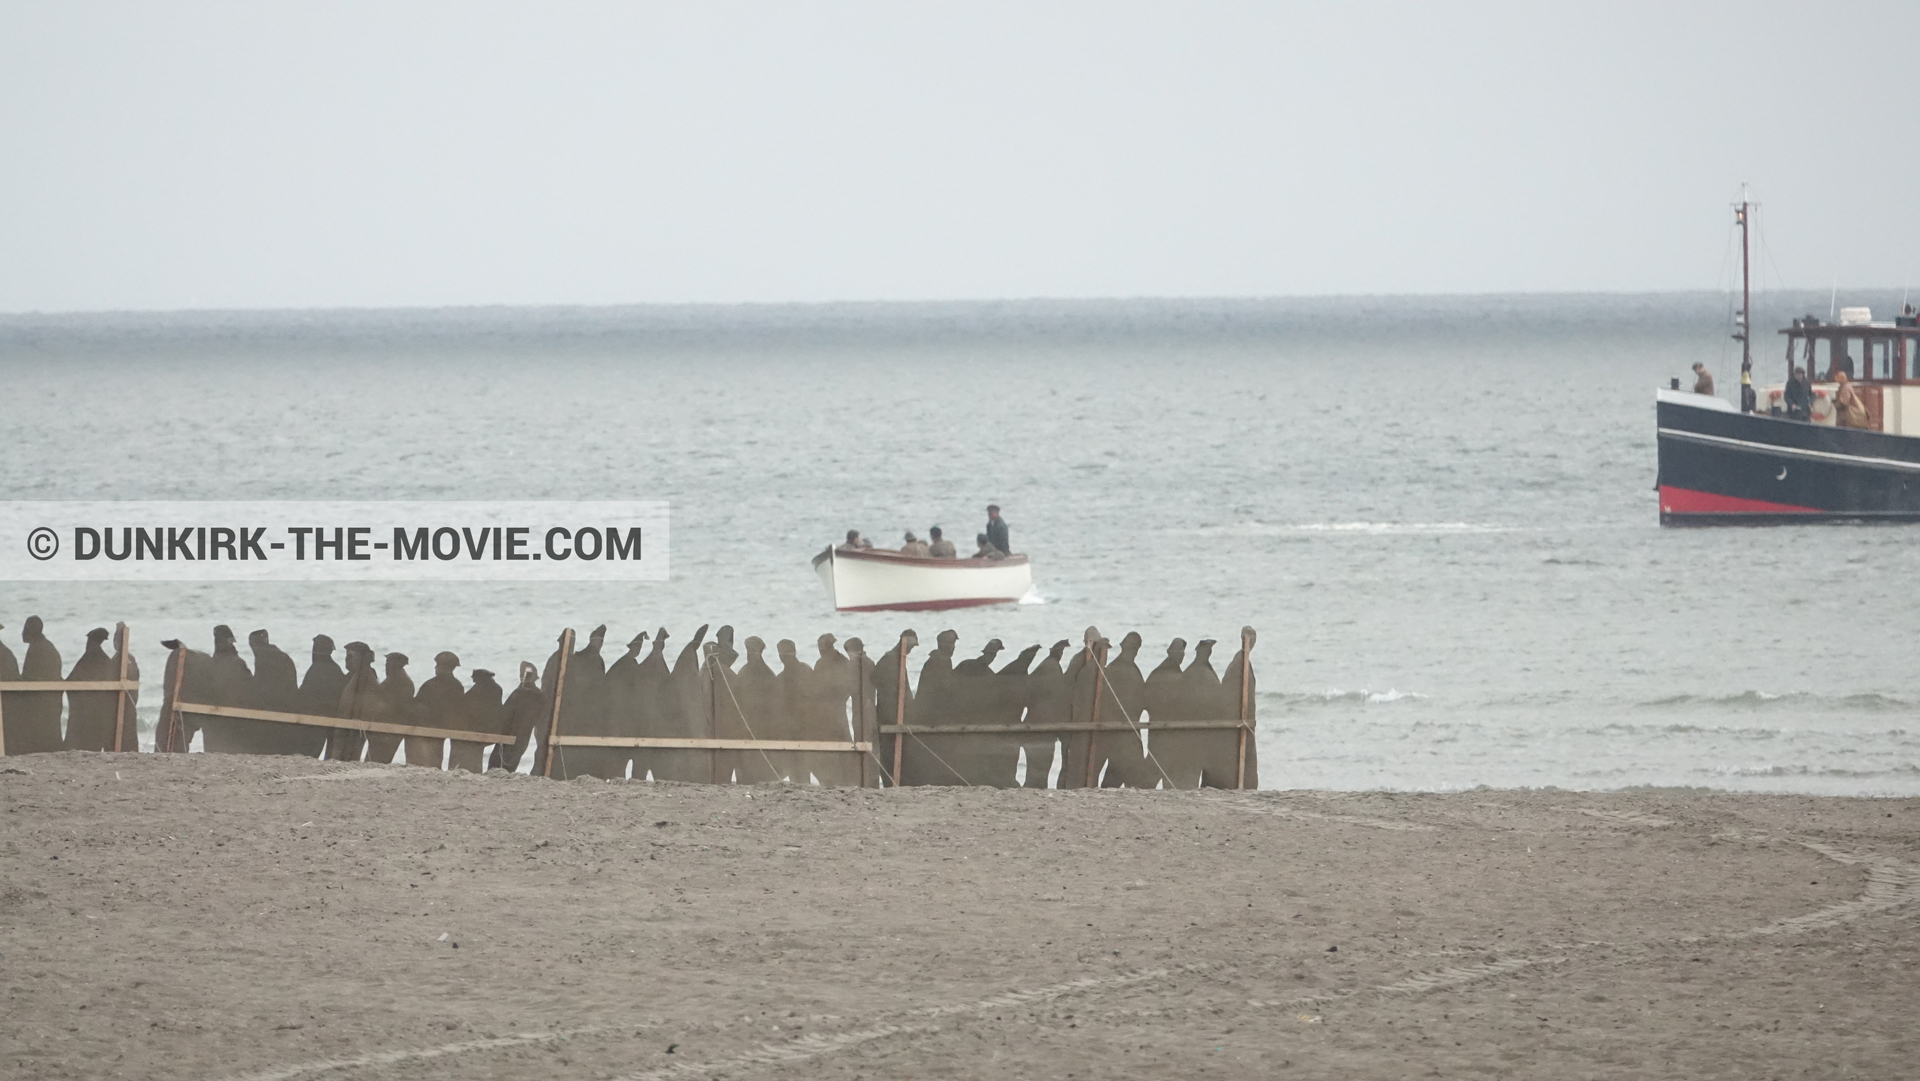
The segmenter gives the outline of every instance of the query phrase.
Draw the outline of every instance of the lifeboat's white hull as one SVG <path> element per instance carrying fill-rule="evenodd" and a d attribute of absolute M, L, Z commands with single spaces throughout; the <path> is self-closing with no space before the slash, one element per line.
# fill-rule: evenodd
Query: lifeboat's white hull
<path fill-rule="evenodd" d="M 813 564 L 838 611 L 933 610 L 1016 602 L 1029 592 L 1032 582 L 1027 556 L 1017 555 L 1001 560 L 915 558 L 888 551 L 829 548 L 813 558 Z"/>

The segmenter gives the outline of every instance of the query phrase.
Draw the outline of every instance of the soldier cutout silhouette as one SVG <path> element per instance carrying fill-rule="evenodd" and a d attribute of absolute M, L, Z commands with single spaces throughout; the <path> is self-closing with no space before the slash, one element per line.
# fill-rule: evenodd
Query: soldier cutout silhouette
<path fill-rule="evenodd" d="M 444 650 L 434 657 L 435 674 L 420 685 L 413 702 L 414 723 L 430 728 L 457 729 L 465 727 L 465 688 L 454 673 L 459 666 L 459 657 Z M 441 769 L 447 753 L 447 739 L 409 735 L 404 742 L 406 764 L 435 769 Z M 478 759 L 480 745 L 474 744 L 473 757 Z"/>
<path fill-rule="evenodd" d="M 56 692 L 11 692 L 0 706 L 0 719 L 5 723 L 5 742 L 8 755 L 51 752 L 63 749 L 61 721 L 63 695 Z M 28 618 L 21 630 L 26 648 L 20 674 L 21 681 L 58 681 L 62 679 L 62 661 L 59 652 L 45 636 L 43 620 L 36 615 Z"/>
<path fill-rule="evenodd" d="M 309 667 L 298 688 L 299 713 L 327 717 L 340 716 L 339 699 L 347 681 L 347 675 L 333 659 L 335 643 L 329 636 L 323 634 L 313 637 Z M 309 746 L 316 758 L 329 757 L 336 734 L 349 730 L 315 728 Z M 346 749 L 343 741 L 342 752 Z"/>
<path fill-rule="evenodd" d="M 1026 755 L 1026 771 L 1022 786 L 1028 788 L 1047 788 L 1056 753 L 1056 745 L 1063 733 L 1045 730 L 1045 726 L 1069 722 L 1071 718 L 1071 685 L 1060 661 L 1071 641 L 1063 639 L 1056 642 L 1036 669 L 1029 674 L 1025 723 L 1038 729 L 1031 735 L 1022 737 L 1021 746 Z"/>
<path fill-rule="evenodd" d="M 1119 653 L 1108 659 L 1100 712 L 1102 723 L 1128 723 L 1138 727 L 1144 702 L 1144 679 L 1135 660 L 1143 641 L 1138 632 L 1129 632 L 1122 640 Z M 1158 770 L 1146 756 L 1138 731 L 1100 733 L 1107 763 L 1102 787 L 1154 788 L 1161 779 Z"/>
<path fill-rule="evenodd" d="M 238 653 L 235 635 L 229 626 L 219 625 L 214 628 L 215 647 L 209 667 L 207 705 L 248 708 L 253 707 L 253 676 L 245 661 Z M 202 715 L 198 722 L 203 734 L 203 750 L 208 753 L 269 753 L 278 727 L 271 722 L 207 715 Z"/>
<path fill-rule="evenodd" d="M 347 681 L 343 688 L 332 715 L 361 720 L 382 720 L 385 713 L 379 691 L 379 678 L 374 666 L 375 653 L 365 642 L 354 641 L 345 647 Z M 327 754 L 328 760 L 358 762 L 367 748 L 367 735 L 362 730 L 341 728 L 332 730 L 329 736 Z"/>
<path fill-rule="evenodd" d="M 362 718 L 397 725 L 419 724 L 414 711 L 414 683 L 405 670 L 410 659 L 403 653 L 392 652 L 385 657 L 385 676 L 376 689 L 373 698 L 376 716 Z M 370 731 L 367 735 L 367 762 L 391 764 L 402 745 L 402 736 Z"/>
<path fill-rule="evenodd" d="M 546 695 L 538 684 L 538 669 L 531 662 L 521 661 L 519 667 L 520 681 L 504 703 L 504 730 L 512 738 L 495 746 L 489 767 L 516 772 L 523 757 L 530 747 L 534 733 L 546 715 Z"/>
<path fill-rule="evenodd" d="M 506 735 L 506 717 L 502 689 L 495 680 L 492 671 L 476 668 L 472 673 L 473 682 L 464 695 L 462 706 L 462 722 L 460 726 L 463 730 Z M 449 742 L 448 769 L 480 773 L 485 771 L 487 743 L 452 738 Z"/>
<path fill-rule="evenodd" d="M 169 652 L 163 675 L 163 698 L 161 714 L 155 730 L 155 753 L 186 753 L 199 730 L 200 714 L 176 713 L 177 702 L 210 703 L 212 658 L 207 653 L 186 649 L 178 639 L 169 639 L 161 643 Z"/>
<path fill-rule="evenodd" d="M 71 750 L 106 751 L 113 748 L 118 694 L 113 692 L 67 692 L 68 707 L 66 746 Z M 117 663 L 101 647 L 111 634 L 103 627 L 90 630 L 83 653 L 66 678 L 70 682 L 118 679 Z"/>
<path fill-rule="evenodd" d="M 251 688 L 252 706 L 257 709 L 288 713 L 298 713 L 300 702 L 297 667 L 288 655 L 270 642 L 268 632 L 261 628 L 250 633 L 249 642 L 255 659 Z M 261 731 L 262 753 L 316 756 L 327 730 L 300 725 L 260 722 L 272 726 Z"/>

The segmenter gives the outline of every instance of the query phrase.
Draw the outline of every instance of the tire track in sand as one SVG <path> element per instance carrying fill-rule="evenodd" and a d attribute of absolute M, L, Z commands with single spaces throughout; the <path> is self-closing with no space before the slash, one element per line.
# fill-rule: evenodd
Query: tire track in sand
<path fill-rule="evenodd" d="M 655 1081 L 692 1074 L 723 1075 L 740 1071 L 788 1066 L 891 1037 L 937 1032 L 939 1020 L 1037 1004 L 1069 996 L 1092 995 L 1186 974 L 1203 975 L 1229 967 L 1217 964 L 1197 964 L 1082 978 L 1035 989 L 1009 991 L 972 1002 L 924 1007 L 840 1033 L 812 1033 L 789 1040 L 763 1042 L 733 1055 L 701 1061 L 690 1060 L 622 1076 L 618 1081 Z M 1741 930 L 1682 937 L 1678 943 L 1736 939 L 1823 930 L 1920 901 L 1920 867 L 1891 857 L 1855 852 L 1825 842 L 1723 832 L 1718 839 L 1760 842 L 1788 840 L 1839 864 L 1866 868 L 1866 884 L 1860 896 L 1800 915 Z M 1247 1000 L 1247 1005 L 1261 1009 L 1296 1008 L 1414 996 L 1450 990 L 1536 968 L 1564 963 L 1583 950 L 1604 948 L 1605 944 L 1579 944 L 1552 956 L 1510 956 L 1475 965 L 1458 965 L 1413 974 L 1392 982 L 1348 991 L 1290 997 L 1278 1000 Z M 283 1067 L 234 1077 L 228 1081 L 288 1081 L 338 1070 L 389 1065 L 547 1042 L 630 1027 L 622 1024 L 461 1042 L 428 1048 L 404 1049 Z M 1434 831 L 1431 825 L 1252 806 L 1234 801 L 1228 805 L 1250 812 L 1376 828 Z M 1101 1012 L 1103 1017 L 1160 1011 L 1114 1010 Z M 1596 816 L 1632 822 L 1625 814 Z M 1664 828 L 1642 820 L 1635 825 Z"/>

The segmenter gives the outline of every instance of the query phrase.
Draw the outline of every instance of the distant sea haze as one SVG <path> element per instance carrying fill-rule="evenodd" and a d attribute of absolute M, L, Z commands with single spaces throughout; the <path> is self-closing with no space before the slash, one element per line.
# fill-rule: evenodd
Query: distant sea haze
<path fill-rule="evenodd" d="M 0 589 L 0 634 L 12 644 L 32 613 L 71 662 L 91 627 L 127 621 L 144 671 L 162 671 L 162 638 L 208 648 L 213 624 L 266 629 L 296 657 L 315 633 L 424 658 L 446 648 L 495 673 L 547 657 L 561 628 L 610 624 L 610 641 L 667 626 L 681 642 L 702 622 L 808 645 L 821 632 L 863 638 L 876 655 L 909 626 L 924 643 L 951 626 L 966 657 L 997 636 L 1011 648 L 1138 629 L 1154 651 L 1174 637 L 1235 641 L 1242 624 L 1259 628 L 1260 776 L 1267 787 L 1340 789 L 1670 785 L 1845 794 L 1920 794 L 1920 613 L 1902 600 L 1920 574 L 1920 532 L 1906 526 L 1661 530 L 1655 500 L 1653 389 L 1702 360 L 1731 395 L 1739 369 L 1725 294 L 1179 301 L 1175 300 L 1 316 L 0 499 L 668 499 L 672 505 L 672 580 L 613 584 L 18 584 Z M 945 614 L 834 614 L 807 560 L 851 527 L 884 544 L 934 525 L 969 540 L 997 502 L 1034 567 L 1039 602 Z M 1761 296 L 1753 334 L 1759 377 L 1777 380 L 1786 366 L 1777 327 L 1830 306 L 1824 292 Z M 1841 292 L 1837 303 L 1895 312 L 1897 291 Z M 140 704 L 150 730 L 158 686 Z"/>

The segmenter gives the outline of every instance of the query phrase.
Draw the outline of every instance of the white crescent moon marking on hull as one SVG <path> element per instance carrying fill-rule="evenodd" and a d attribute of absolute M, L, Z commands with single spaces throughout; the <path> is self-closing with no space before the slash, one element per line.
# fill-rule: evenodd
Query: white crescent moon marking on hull
<path fill-rule="evenodd" d="M 1787 476 L 1788 471 L 1786 467 L 1783 466 L 1780 472 L 1776 478 L 1776 480 L 1784 480 Z"/>

